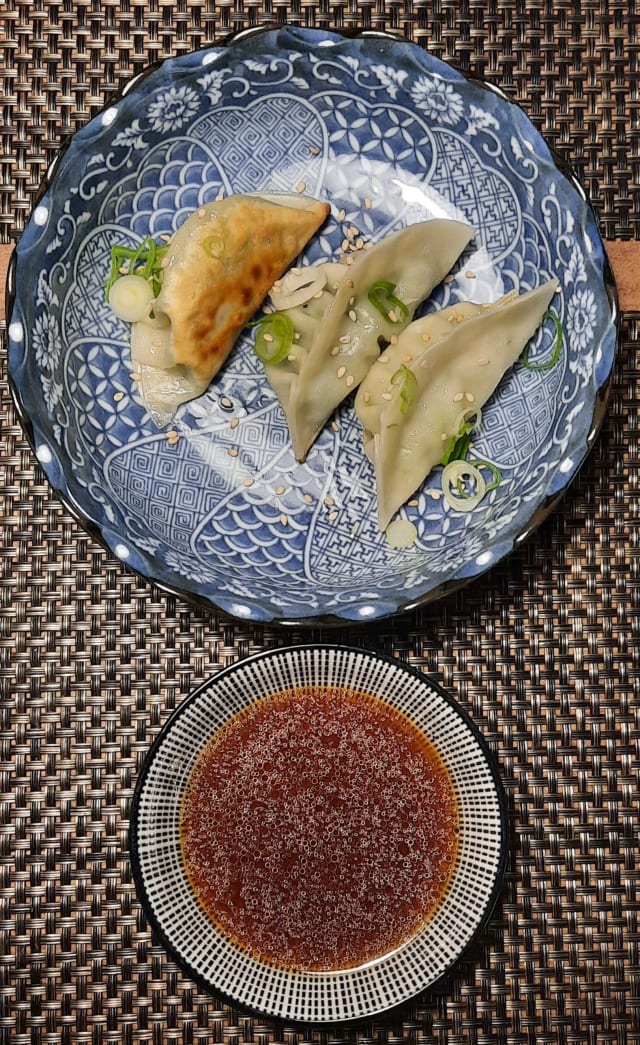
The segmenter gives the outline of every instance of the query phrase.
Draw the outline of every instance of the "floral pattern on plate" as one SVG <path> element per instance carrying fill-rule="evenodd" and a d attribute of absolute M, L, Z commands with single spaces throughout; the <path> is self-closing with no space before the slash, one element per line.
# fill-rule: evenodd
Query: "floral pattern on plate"
<path fill-rule="evenodd" d="M 578 184 L 562 170 L 521 109 L 410 44 L 377 35 L 353 38 L 290 28 L 242 36 L 231 45 L 167 61 L 144 77 L 74 136 L 36 208 L 15 254 L 15 295 L 9 328 L 11 380 L 39 459 L 53 484 L 122 561 L 155 581 L 241 617 L 259 620 L 372 619 L 435 596 L 487 569 L 541 518 L 574 475 L 596 433 L 617 347 L 616 296 L 593 216 Z M 178 441 L 155 428 L 138 400 L 128 347 L 128 330 L 109 310 L 103 294 L 112 245 L 168 235 L 199 205 L 223 193 L 298 189 L 330 201 L 331 217 L 303 254 L 302 264 L 337 257 L 349 226 L 373 242 L 409 222 L 442 216 L 466 220 L 478 232 L 452 274 L 423 307 L 423 312 L 466 298 L 482 303 L 514 288 L 521 292 L 556 275 L 562 285 L 554 303 L 564 328 L 566 349 L 558 366 L 539 373 L 515 365 L 485 409 L 476 451 L 501 467 L 503 481 L 473 512 L 463 515 L 449 509 L 438 493 L 438 469 L 401 513 L 414 522 L 419 536 L 410 549 L 392 550 L 377 528 L 373 475 L 351 401 L 344 402 L 302 466 L 293 459 L 284 418 L 245 333 L 204 396 L 181 407 L 173 425 Z M 549 323 L 536 335 L 539 349 L 550 343 Z"/>

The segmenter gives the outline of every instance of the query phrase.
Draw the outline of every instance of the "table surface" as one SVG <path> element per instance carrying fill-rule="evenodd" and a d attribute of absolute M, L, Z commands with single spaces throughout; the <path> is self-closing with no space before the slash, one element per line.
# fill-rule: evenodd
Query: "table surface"
<path fill-rule="evenodd" d="M 555 513 L 515 553 L 468 589 L 394 620 L 326 631 L 255 625 L 194 608 L 133 575 L 82 530 L 48 487 L 16 420 L 6 383 L 6 344 L 2 353 L 2 544 L 0 554 L 0 934 L 0 1033 L 4 1042 L 23 1043 L 358 1042 L 474 1043 L 627 1045 L 640 1042 L 638 793 L 640 750 L 639 360 L 637 319 L 628 311 L 605 424 L 593 451 Z M 155 940 L 137 902 L 128 855 L 128 820 L 133 789 L 145 752 L 170 713 L 202 679 L 247 653 L 310 638 L 336 640 L 383 650 L 433 675 L 472 715 L 497 756 L 510 803 L 510 852 L 506 880 L 494 917 L 473 948 L 436 987 L 385 1018 L 326 1031 L 253 1018 L 196 989 Z M 114 90 L 152 61 L 217 42 L 233 30 L 274 21 L 327 29 L 368 28 L 391 30 L 497 84 L 524 108 L 552 145 L 575 167 L 593 203 L 607 240 L 640 240 L 640 87 L 636 4 L 617 0 L 386 0 L 200 0 L 5 1 L 0 16 L 2 81 L 0 237 L 7 250 L 26 222 L 40 181 L 66 135 L 85 124 Z M 622 250 L 621 279 L 633 284 L 632 272 Z"/>

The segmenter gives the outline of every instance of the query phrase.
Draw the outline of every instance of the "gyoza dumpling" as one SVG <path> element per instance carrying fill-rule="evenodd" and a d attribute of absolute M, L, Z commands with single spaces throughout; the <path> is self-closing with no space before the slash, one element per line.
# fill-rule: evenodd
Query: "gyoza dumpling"
<path fill-rule="evenodd" d="M 303 362 L 309 352 L 318 327 L 342 280 L 350 270 L 347 266 L 339 263 L 328 262 L 289 271 L 283 280 L 276 283 L 269 296 L 277 311 L 275 319 L 269 314 L 261 321 L 255 344 L 255 350 L 263 362 L 266 376 L 277 396 L 286 415 L 288 411 L 292 386 L 298 375 Z M 273 325 L 284 322 L 292 324 L 293 333 L 290 345 L 287 338 L 286 352 L 279 352 L 277 342 L 263 339 L 277 336 L 278 331 L 273 332 Z"/>
<path fill-rule="evenodd" d="M 468 407 L 481 408 L 491 396 L 504 374 L 516 361 L 539 326 L 558 286 L 557 280 L 552 280 L 519 296 L 510 293 L 489 306 L 457 305 L 422 318 L 409 326 L 394 345 L 387 349 L 389 364 L 377 363 L 359 389 L 355 404 L 356 411 L 366 428 L 365 446 L 375 468 L 379 527 L 384 530 L 393 515 L 419 487 L 433 467 L 439 463 L 449 439 L 458 435 L 461 415 Z M 383 383 L 380 371 L 384 368 Z"/>
<path fill-rule="evenodd" d="M 315 331 L 304 331 L 305 351 L 298 353 L 298 373 L 290 383 L 288 402 L 283 403 L 296 459 L 302 460 L 332 412 L 349 393 L 355 390 L 379 355 L 381 348 L 409 324 L 417 307 L 444 277 L 472 238 L 473 228 L 457 221 L 434 219 L 409 226 L 390 235 L 369 249 L 354 256 L 355 260 L 342 274 L 337 286 L 327 283 L 323 311 L 309 304 L 317 318 Z M 294 328 L 300 316 L 300 307 L 290 311 Z M 313 337 L 307 348 L 308 334 Z"/>
<path fill-rule="evenodd" d="M 390 389 L 390 378 L 403 364 L 408 366 L 430 346 L 467 319 L 486 311 L 486 305 L 464 301 L 442 309 L 413 322 L 406 330 L 404 335 L 388 346 L 380 355 L 358 388 L 354 404 L 357 415 L 364 428 L 364 448 L 370 457 L 372 452 L 373 430 L 378 428 L 380 412 L 394 393 Z"/>
<path fill-rule="evenodd" d="M 232 196 L 204 205 L 194 212 L 173 235 L 164 258 L 162 287 L 153 307 L 155 321 L 135 324 L 132 333 L 132 358 L 140 374 L 140 391 L 144 404 L 159 425 L 167 423 L 180 403 L 201 395 L 222 365 L 247 321 L 255 313 L 275 280 L 286 270 L 327 217 L 329 205 L 297 194 L 268 195 L 250 194 Z"/>

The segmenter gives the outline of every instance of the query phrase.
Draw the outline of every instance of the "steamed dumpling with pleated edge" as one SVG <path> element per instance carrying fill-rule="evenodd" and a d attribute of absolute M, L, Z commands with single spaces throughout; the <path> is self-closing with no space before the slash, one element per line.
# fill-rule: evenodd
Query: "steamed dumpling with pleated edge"
<path fill-rule="evenodd" d="M 242 329 L 260 306 L 273 283 L 290 266 L 329 214 L 328 204 L 297 194 L 251 194 L 231 196 L 202 206 L 187 219 L 172 237 L 164 258 L 161 290 L 153 305 L 153 320 L 134 324 L 132 332 L 132 359 L 139 373 L 140 395 L 152 418 L 161 426 L 170 420 L 178 405 L 203 393 L 228 356 Z"/>
<path fill-rule="evenodd" d="M 539 287 L 519 295 L 509 294 L 489 305 L 457 304 L 413 322 L 383 355 L 387 362 L 376 362 L 358 390 L 354 407 L 365 429 L 364 443 L 375 469 L 379 528 L 384 531 L 395 512 L 415 493 L 431 470 L 440 463 L 446 445 L 459 434 L 461 418 L 466 410 L 481 408 L 494 392 L 506 371 L 516 362 L 542 322 L 558 286 L 557 280 L 553 279 Z"/>
<path fill-rule="evenodd" d="M 288 330 L 294 344 L 295 374 L 290 382 L 284 407 L 296 459 L 302 461 L 333 411 L 359 385 L 384 346 L 410 323 L 417 307 L 448 272 L 473 237 L 475 231 L 465 223 L 444 219 L 435 219 L 411 225 L 392 234 L 357 255 L 351 266 L 342 266 L 344 271 L 324 284 L 321 298 L 310 298 L 307 311 L 314 317 L 315 330 L 306 325 L 296 330 L 296 324 L 304 323 L 299 305 L 282 311 L 289 319 Z"/>

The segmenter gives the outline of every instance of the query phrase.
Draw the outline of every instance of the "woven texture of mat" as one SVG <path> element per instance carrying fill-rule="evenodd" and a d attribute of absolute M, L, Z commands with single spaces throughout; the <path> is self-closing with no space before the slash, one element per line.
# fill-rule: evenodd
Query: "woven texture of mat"
<path fill-rule="evenodd" d="M 0 1040 L 16 1045 L 216 1042 L 296 1045 L 331 1042 L 499 1045 L 638 1045 L 640 1041 L 639 819 L 640 727 L 640 362 L 638 326 L 629 318 L 613 383 L 608 416 L 593 452 L 555 514 L 517 552 L 468 589 L 420 611 L 366 628 L 288 631 L 207 615 L 137 579 L 85 534 L 50 491 L 17 424 L 7 389 L 5 346 L 2 355 L 2 540 L 0 563 Z M 440 985 L 390 1016 L 356 1027 L 302 1030 L 245 1016 L 197 990 L 153 938 L 137 903 L 128 856 L 128 816 L 137 771 L 161 724 L 196 684 L 220 667 L 256 650 L 308 638 L 330 638 L 381 649 L 433 674 L 470 712 L 497 755 L 509 797 L 511 834 L 508 872 L 499 905 L 486 931 Z M 25 225 L 39 183 L 64 138 L 89 119 L 110 93 L 151 61 L 209 44 L 245 26 L 287 22 L 319 28 L 391 29 L 471 72 L 496 81 L 526 112 L 583 179 L 606 237 L 640 238 L 640 80 L 636 9 L 633 3 L 549 0 L 331 3 L 327 0 L 77 1 L 34 3 L 5 0 L 1 13 L 0 240 L 10 242 Z"/>

